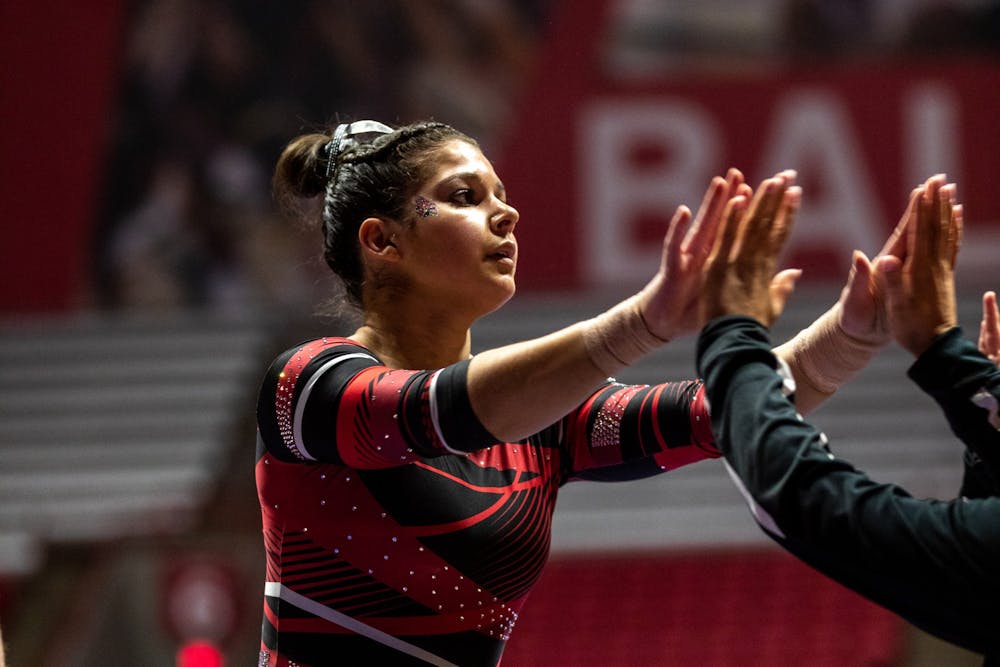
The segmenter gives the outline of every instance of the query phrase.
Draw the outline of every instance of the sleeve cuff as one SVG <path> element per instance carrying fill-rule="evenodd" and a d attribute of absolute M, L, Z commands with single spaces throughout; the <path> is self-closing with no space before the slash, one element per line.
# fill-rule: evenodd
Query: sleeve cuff
<path fill-rule="evenodd" d="M 943 386 L 950 386 L 951 373 L 941 371 L 953 366 L 955 359 L 961 356 L 961 347 L 966 343 L 961 327 L 955 326 L 936 337 L 929 347 L 917 358 L 907 371 L 908 376 L 925 392 L 931 393 Z"/>

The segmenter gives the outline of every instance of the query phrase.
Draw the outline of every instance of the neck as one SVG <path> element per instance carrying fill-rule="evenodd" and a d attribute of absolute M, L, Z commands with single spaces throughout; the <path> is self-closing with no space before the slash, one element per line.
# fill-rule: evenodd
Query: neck
<path fill-rule="evenodd" d="M 377 310 L 366 310 L 364 324 L 350 337 L 372 351 L 390 368 L 403 369 L 437 369 L 468 358 L 471 350 L 470 322 L 456 318 L 453 313 L 434 312 L 426 308 L 408 308 L 397 304 L 388 312 Z"/>

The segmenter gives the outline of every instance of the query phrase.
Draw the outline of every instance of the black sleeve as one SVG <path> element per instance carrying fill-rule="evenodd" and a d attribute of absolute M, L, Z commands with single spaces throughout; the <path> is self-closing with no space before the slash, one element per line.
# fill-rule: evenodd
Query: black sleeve
<path fill-rule="evenodd" d="M 770 349 L 767 332 L 757 321 L 742 317 L 725 317 L 709 322 L 698 340 L 698 367 L 705 379 L 713 427 L 728 467 L 761 527 L 783 547 L 822 572 L 939 637 L 978 652 L 996 651 L 1000 644 L 1000 498 L 944 501 L 915 499 L 899 486 L 876 483 L 849 463 L 830 454 L 824 435 L 802 420 L 782 388 L 787 384 Z"/>
<path fill-rule="evenodd" d="M 965 338 L 960 328 L 955 327 L 937 338 L 909 369 L 908 375 L 940 405 L 952 430 L 968 448 L 965 458 L 966 470 L 961 493 L 970 497 L 1000 494 L 1000 417 L 997 412 L 1000 401 L 1000 369 L 981 353 L 972 342 Z"/>

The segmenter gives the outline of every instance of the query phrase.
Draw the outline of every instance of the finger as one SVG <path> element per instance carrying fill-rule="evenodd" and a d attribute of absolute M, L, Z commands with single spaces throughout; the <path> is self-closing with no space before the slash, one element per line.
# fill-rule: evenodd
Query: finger
<path fill-rule="evenodd" d="M 793 169 L 785 169 L 778 173 L 779 177 L 785 180 L 786 184 L 790 186 L 793 185 L 797 177 L 797 171 Z"/>
<path fill-rule="evenodd" d="M 723 221 L 707 263 L 710 271 L 724 271 L 730 259 L 738 234 L 747 204 L 745 198 L 738 196 L 728 201 L 723 217 Z"/>
<path fill-rule="evenodd" d="M 735 168 L 730 168 L 727 172 L 725 179 L 727 186 L 728 197 L 731 198 L 740 194 L 739 187 L 745 185 L 745 178 L 741 171 Z"/>
<path fill-rule="evenodd" d="M 899 304 L 902 296 L 903 287 L 902 270 L 903 261 L 898 257 L 893 255 L 883 255 L 877 257 L 873 265 L 874 273 L 874 280 L 877 290 L 882 293 L 891 311 L 895 304 Z"/>
<path fill-rule="evenodd" d="M 852 272 L 856 277 L 857 281 L 862 285 L 867 285 L 870 281 L 872 277 L 873 269 L 872 265 L 865 253 L 859 250 L 855 250 L 852 254 Z"/>
<path fill-rule="evenodd" d="M 682 244 L 691 222 L 691 213 L 687 206 L 681 205 L 677 209 L 669 224 L 667 233 L 664 238 L 661 265 L 663 269 L 679 267 Z"/>
<path fill-rule="evenodd" d="M 953 209 L 955 198 L 955 185 L 951 183 L 946 183 L 937 191 L 936 212 L 939 232 L 938 247 L 939 256 L 949 261 L 952 268 L 955 266 L 952 258 L 957 257 L 957 249 L 954 245 L 955 241 L 955 235 Z"/>
<path fill-rule="evenodd" d="M 905 257 L 907 240 L 907 228 L 915 218 L 917 207 L 922 191 L 922 187 L 918 187 L 911 191 L 907 206 L 904 212 L 890 236 L 877 256 L 886 255 L 893 255 L 901 258 Z"/>
<path fill-rule="evenodd" d="M 907 241 L 906 262 L 909 267 L 916 257 L 924 257 L 918 253 L 922 250 L 926 252 L 928 229 L 930 225 L 930 205 L 927 200 L 927 193 L 926 188 L 922 188 L 917 204 L 914 218 L 907 228 Z"/>
<path fill-rule="evenodd" d="M 957 261 L 957 255 L 961 245 L 964 229 L 964 210 L 962 204 L 955 204 L 952 208 L 952 219 L 951 234 L 952 242 L 950 260 L 950 265 L 953 270 L 956 265 Z"/>
<path fill-rule="evenodd" d="M 941 233 L 941 227 L 939 203 L 939 192 L 944 180 L 943 175 L 938 174 L 929 178 L 925 184 L 924 192 L 918 204 L 917 217 L 917 232 L 914 239 L 913 248 L 923 262 L 938 258 Z"/>
<path fill-rule="evenodd" d="M 703 258 L 711 247 L 728 198 L 728 187 L 725 180 L 718 176 L 713 178 L 705 194 L 694 223 L 690 226 L 681 249 Z"/>
<path fill-rule="evenodd" d="M 796 170 L 786 169 L 776 174 L 772 179 L 777 185 L 777 190 L 772 193 L 770 198 L 764 200 L 771 199 L 774 201 L 769 202 L 770 210 L 765 210 L 765 214 L 770 216 L 772 220 L 777 216 L 780 209 L 784 203 L 785 194 L 789 188 L 793 187 L 794 182 L 797 175 Z"/>
<path fill-rule="evenodd" d="M 978 347 L 983 354 L 994 360 L 1000 355 L 1000 313 L 997 306 L 996 293 L 991 290 L 983 294 L 982 304 L 983 310 Z"/>
<path fill-rule="evenodd" d="M 801 269 L 785 269 L 774 276 L 769 287 L 769 295 L 772 317 L 772 321 L 778 317 L 783 312 L 786 302 L 794 290 L 795 285 L 802 273 Z"/>
<path fill-rule="evenodd" d="M 997 294 L 993 291 L 986 291 L 983 296 L 983 319 L 988 323 L 988 327 L 991 331 L 995 331 L 1000 337 L 1000 310 L 998 310 Z"/>
<path fill-rule="evenodd" d="M 710 215 L 715 208 L 723 209 L 728 198 L 726 195 L 728 187 L 726 182 L 721 176 L 715 176 L 712 179 L 704 195 L 696 216 L 697 221 Z"/>
<path fill-rule="evenodd" d="M 770 229 L 783 199 L 787 186 L 780 177 L 765 179 L 759 187 L 745 217 L 747 226 L 746 233 L 740 236 L 754 240 L 768 237 Z"/>
<path fill-rule="evenodd" d="M 870 300 L 870 286 L 873 280 L 873 267 L 866 255 L 861 250 L 854 250 L 852 254 L 852 263 L 848 278 L 844 287 L 845 301 L 851 303 L 857 303 Z"/>
<path fill-rule="evenodd" d="M 797 186 L 790 186 L 784 194 L 781 206 L 774 224 L 770 232 L 773 254 L 775 260 L 781 252 L 794 225 L 797 212 L 801 203 L 802 189 Z"/>

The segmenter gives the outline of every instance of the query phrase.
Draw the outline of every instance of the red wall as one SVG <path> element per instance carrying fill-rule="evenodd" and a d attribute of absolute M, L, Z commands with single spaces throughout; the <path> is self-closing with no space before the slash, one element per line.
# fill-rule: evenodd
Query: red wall
<path fill-rule="evenodd" d="M 3 124 L 0 134 L 0 195 L 3 236 L 0 240 L 0 314 L 66 310 L 78 304 L 85 287 L 91 226 L 109 126 L 117 68 L 122 8 L 117 0 L 94 2 L 39 3 L 18 1 L 0 3 L 0 51 Z"/>
<path fill-rule="evenodd" d="M 826 578 L 781 550 L 761 548 L 556 557 L 548 564 L 519 617 L 501 663 L 506 666 L 597 665 L 604 667 L 659 667 L 666 665 L 769 667 L 776 665 L 809 665 L 813 667 L 837 667 L 843 665 L 902 665 L 906 649 L 906 624 L 896 616 Z"/>

